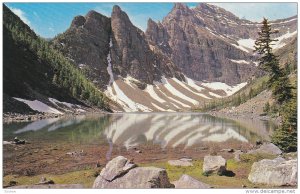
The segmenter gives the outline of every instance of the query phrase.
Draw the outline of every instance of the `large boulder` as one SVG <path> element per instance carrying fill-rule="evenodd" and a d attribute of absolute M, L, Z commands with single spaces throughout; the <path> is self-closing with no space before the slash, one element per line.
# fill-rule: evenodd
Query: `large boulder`
<path fill-rule="evenodd" d="M 115 178 L 120 176 L 126 173 L 131 169 L 137 166 L 137 165 L 131 162 L 126 158 L 122 156 L 118 156 L 110 161 L 111 162 L 108 162 L 104 169 L 103 168 L 100 174 L 105 180 L 110 181 L 114 180 Z"/>
<path fill-rule="evenodd" d="M 226 167 L 227 163 L 225 159 L 221 156 L 212 156 L 208 155 L 210 156 L 205 156 L 204 159 L 203 169 L 203 173 L 209 174 L 213 173 L 224 174 L 226 171 Z"/>
<path fill-rule="evenodd" d="M 211 186 L 202 182 L 199 181 L 195 179 L 188 175 L 185 174 L 181 176 L 179 180 L 173 182 L 173 183 L 175 186 L 175 188 L 186 189 L 204 189 L 211 188 Z"/>
<path fill-rule="evenodd" d="M 130 163 L 135 166 L 129 166 L 124 168 L 121 164 L 126 165 L 128 160 L 124 157 L 118 156 L 118 157 L 109 162 L 106 166 L 101 172 L 94 182 L 93 188 L 110 188 L 127 189 L 132 188 L 130 189 L 138 188 L 142 189 L 143 188 L 172 188 L 175 186 L 170 183 L 165 169 L 158 168 L 152 167 L 136 167 L 136 164 Z M 115 171 L 112 167 L 116 167 Z"/>
<path fill-rule="evenodd" d="M 268 143 L 261 145 L 258 149 L 252 150 L 251 150 L 247 153 L 252 154 L 257 154 L 255 153 L 265 154 L 278 155 L 282 154 L 282 152 L 277 146 L 272 143 Z"/>
<path fill-rule="evenodd" d="M 297 160 L 291 160 L 287 161 L 284 159 L 280 157 L 277 158 L 272 160 L 266 159 L 264 159 L 258 162 L 253 163 L 251 170 L 251 171 L 248 177 L 249 181 L 253 183 L 264 184 L 272 186 L 287 186 L 285 185 L 295 186 L 297 183 Z"/>

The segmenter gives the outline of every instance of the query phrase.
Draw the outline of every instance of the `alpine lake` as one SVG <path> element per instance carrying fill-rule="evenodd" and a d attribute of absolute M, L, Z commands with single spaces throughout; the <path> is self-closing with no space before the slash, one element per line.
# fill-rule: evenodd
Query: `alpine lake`
<path fill-rule="evenodd" d="M 3 144 L 3 159 L 4 185 L 13 180 L 17 180 L 18 184 L 34 184 L 42 176 L 54 177 L 55 181 L 61 183 L 80 183 L 90 187 L 95 177 L 108 161 L 119 155 L 132 159 L 136 163 L 143 166 L 151 165 L 164 167 L 168 160 L 186 157 L 193 158 L 197 164 L 197 160 L 201 161 L 206 154 L 220 154 L 227 159 L 233 158 L 232 153 L 223 150 L 248 150 L 258 141 L 268 140 L 276 125 L 270 121 L 247 118 L 230 119 L 217 117 L 201 113 L 117 113 L 113 114 L 101 114 L 72 116 L 40 120 L 28 122 L 21 122 L 3 123 L 3 138 L 5 142 L 13 141 L 15 137 L 27 141 L 24 145 Z M 63 176 L 71 173 L 72 182 Z M 85 174 L 87 178 L 87 182 L 82 180 Z M 178 178 L 175 173 L 173 179 Z"/>

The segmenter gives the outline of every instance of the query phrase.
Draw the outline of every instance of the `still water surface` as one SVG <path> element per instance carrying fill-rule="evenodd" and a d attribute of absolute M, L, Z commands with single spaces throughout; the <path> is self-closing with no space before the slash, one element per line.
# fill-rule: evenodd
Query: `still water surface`
<path fill-rule="evenodd" d="M 268 121 L 257 120 L 241 118 L 233 120 L 224 118 L 215 117 L 210 115 L 198 113 L 128 113 L 124 114 L 89 115 L 65 118 L 52 118 L 32 122 L 3 124 L 3 140 L 9 141 L 16 137 L 25 139 L 32 142 L 39 141 L 56 143 L 60 141 L 81 144 L 95 142 L 101 142 L 105 144 L 122 146 L 128 148 L 135 146 L 146 144 L 154 144 L 160 146 L 161 148 L 182 146 L 186 148 L 205 142 L 218 142 L 220 143 L 233 140 L 240 142 L 252 143 L 259 139 L 269 139 L 269 136 L 276 126 L 272 123 Z"/>

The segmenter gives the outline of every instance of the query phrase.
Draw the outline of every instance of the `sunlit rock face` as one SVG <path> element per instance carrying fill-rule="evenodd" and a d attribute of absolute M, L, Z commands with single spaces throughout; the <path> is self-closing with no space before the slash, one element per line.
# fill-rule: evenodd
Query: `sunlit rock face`
<path fill-rule="evenodd" d="M 157 23 L 151 20 L 148 21 L 148 27 L 146 31 L 146 36 L 150 44 L 169 57 L 182 71 L 187 76 L 193 79 L 197 80 L 220 81 L 229 84 L 235 84 L 247 81 L 250 78 L 255 75 L 261 75 L 255 66 L 256 60 L 253 56 L 254 43 L 261 24 L 238 18 L 238 17 L 222 8 L 206 3 L 200 3 L 194 8 L 190 8 L 184 4 L 176 3 L 173 8 L 163 20 Z M 272 28 L 280 30 L 276 37 L 279 41 L 274 46 L 274 50 L 285 45 L 285 39 L 289 42 L 291 37 L 295 37 L 297 33 L 297 16 L 271 22 Z"/>

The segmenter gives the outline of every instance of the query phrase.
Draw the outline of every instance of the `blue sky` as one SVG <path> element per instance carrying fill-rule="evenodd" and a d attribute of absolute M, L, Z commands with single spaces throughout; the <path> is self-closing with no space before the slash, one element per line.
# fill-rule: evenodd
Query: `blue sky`
<path fill-rule="evenodd" d="M 85 15 L 90 10 L 94 10 L 107 16 L 110 16 L 113 5 L 118 4 L 129 16 L 133 24 L 143 30 L 146 29 L 148 18 L 152 18 L 155 21 L 161 20 L 169 13 L 173 6 L 173 3 L 7 3 L 5 4 L 35 31 L 39 35 L 46 38 L 51 38 L 60 33 L 64 32 L 70 25 L 73 18 L 78 15 Z M 260 21 L 264 17 L 271 19 L 271 20 L 289 17 L 297 14 L 297 3 L 211 3 L 226 9 L 241 18 L 243 17 L 252 21 Z M 190 7 L 194 7 L 198 3 L 185 3 Z"/>

